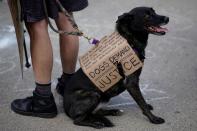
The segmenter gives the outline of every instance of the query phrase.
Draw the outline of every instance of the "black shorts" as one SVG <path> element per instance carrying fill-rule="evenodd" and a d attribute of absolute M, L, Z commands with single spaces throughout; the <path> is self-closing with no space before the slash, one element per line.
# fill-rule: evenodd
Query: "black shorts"
<path fill-rule="evenodd" d="M 43 2 L 43 0 L 21 0 L 22 16 L 23 20 L 25 20 L 27 22 L 34 22 L 39 21 L 45 18 L 46 16 L 44 9 Z M 69 12 L 79 11 L 83 9 L 88 6 L 88 0 L 59 0 L 66 10 Z M 56 19 L 58 16 L 58 12 L 60 11 L 58 6 L 56 2 L 56 0 L 46 0 L 46 3 L 49 17 Z"/>

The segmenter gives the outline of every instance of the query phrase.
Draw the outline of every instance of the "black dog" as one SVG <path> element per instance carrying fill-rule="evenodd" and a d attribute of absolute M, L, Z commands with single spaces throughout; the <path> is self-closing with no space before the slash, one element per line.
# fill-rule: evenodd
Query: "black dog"
<path fill-rule="evenodd" d="M 65 89 L 64 96 L 64 108 L 67 115 L 74 120 L 74 124 L 84 126 L 90 126 L 96 128 L 108 127 L 112 127 L 113 125 L 104 115 L 120 115 L 121 111 L 116 109 L 108 110 L 100 109 L 96 111 L 95 110 L 100 103 L 108 102 L 111 98 L 121 93 L 126 90 L 127 90 L 134 99 L 141 109 L 144 115 L 147 116 L 150 121 L 155 124 L 159 124 L 164 123 L 163 119 L 152 114 L 151 111 L 153 108 L 151 105 L 147 104 L 141 93 L 139 86 L 139 79 L 142 69 L 140 69 L 134 73 L 127 77 L 121 80 L 115 85 L 110 89 L 104 93 L 98 90 L 98 89 L 88 78 L 80 68 L 76 73 L 70 80 L 67 85 Z M 139 7 L 135 8 L 129 12 L 122 15 L 118 17 L 116 28 L 120 35 L 124 37 L 136 52 L 140 59 L 144 62 L 145 56 L 145 49 L 147 45 L 148 35 L 150 34 L 163 35 L 166 33 L 167 29 L 159 27 L 169 22 L 169 18 L 165 16 L 161 16 L 156 14 L 152 8 L 144 7 Z M 118 69 L 120 74 L 124 77 L 123 71 L 120 64 L 118 64 Z"/>

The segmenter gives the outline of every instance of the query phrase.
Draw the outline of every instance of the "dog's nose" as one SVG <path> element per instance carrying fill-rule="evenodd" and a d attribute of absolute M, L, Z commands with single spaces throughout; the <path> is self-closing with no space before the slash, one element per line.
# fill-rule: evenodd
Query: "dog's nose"
<path fill-rule="evenodd" d="M 164 22 L 167 23 L 169 22 L 169 17 L 164 17 Z"/>

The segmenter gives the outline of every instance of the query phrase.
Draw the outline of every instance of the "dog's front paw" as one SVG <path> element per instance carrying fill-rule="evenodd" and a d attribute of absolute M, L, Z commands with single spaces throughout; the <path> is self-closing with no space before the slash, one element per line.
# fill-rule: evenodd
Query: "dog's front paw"
<path fill-rule="evenodd" d="M 147 107 L 149 110 L 153 110 L 154 109 L 152 105 L 148 104 L 147 103 Z"/>
<path fill-rule="evenodd" d="M 156 116 L 150 119 L 150 121 L 151 123 L 156 124 L 161 124 L 165 122 L 165 120 L 159 117 L 156 117 Z"/>

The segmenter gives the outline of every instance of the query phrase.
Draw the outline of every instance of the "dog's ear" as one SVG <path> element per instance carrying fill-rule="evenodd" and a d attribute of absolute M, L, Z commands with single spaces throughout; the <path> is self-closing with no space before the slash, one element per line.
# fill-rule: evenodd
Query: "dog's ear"
<path fill-rule="evenodd" d="M 154 12 L 156 11 L 152 8 L 154 7 L 150 7 L 150 10 Z"/>
<path fill-rule="evenodd" d="M 130 21 L 134 19 L 134 16 L 132 15 L 133 14 L 127 13 L 122 14 L 124 15 L 118 16 L 118 21 L 117 19 L 116 23 L 124 23 Z"/>
<path fill-rule="evenodd" d="M 120 35 L 126 38 L 127 38 L 129 31 L 130 33 L 129 28 L 129 26 L 132 22 L 133 24 L 134 19 L 134 15 L 129 12 L 130 13 L 125 13 L 118 17 L 118 20 L 116 22 L 116 29 L 119 33 Z"/>

